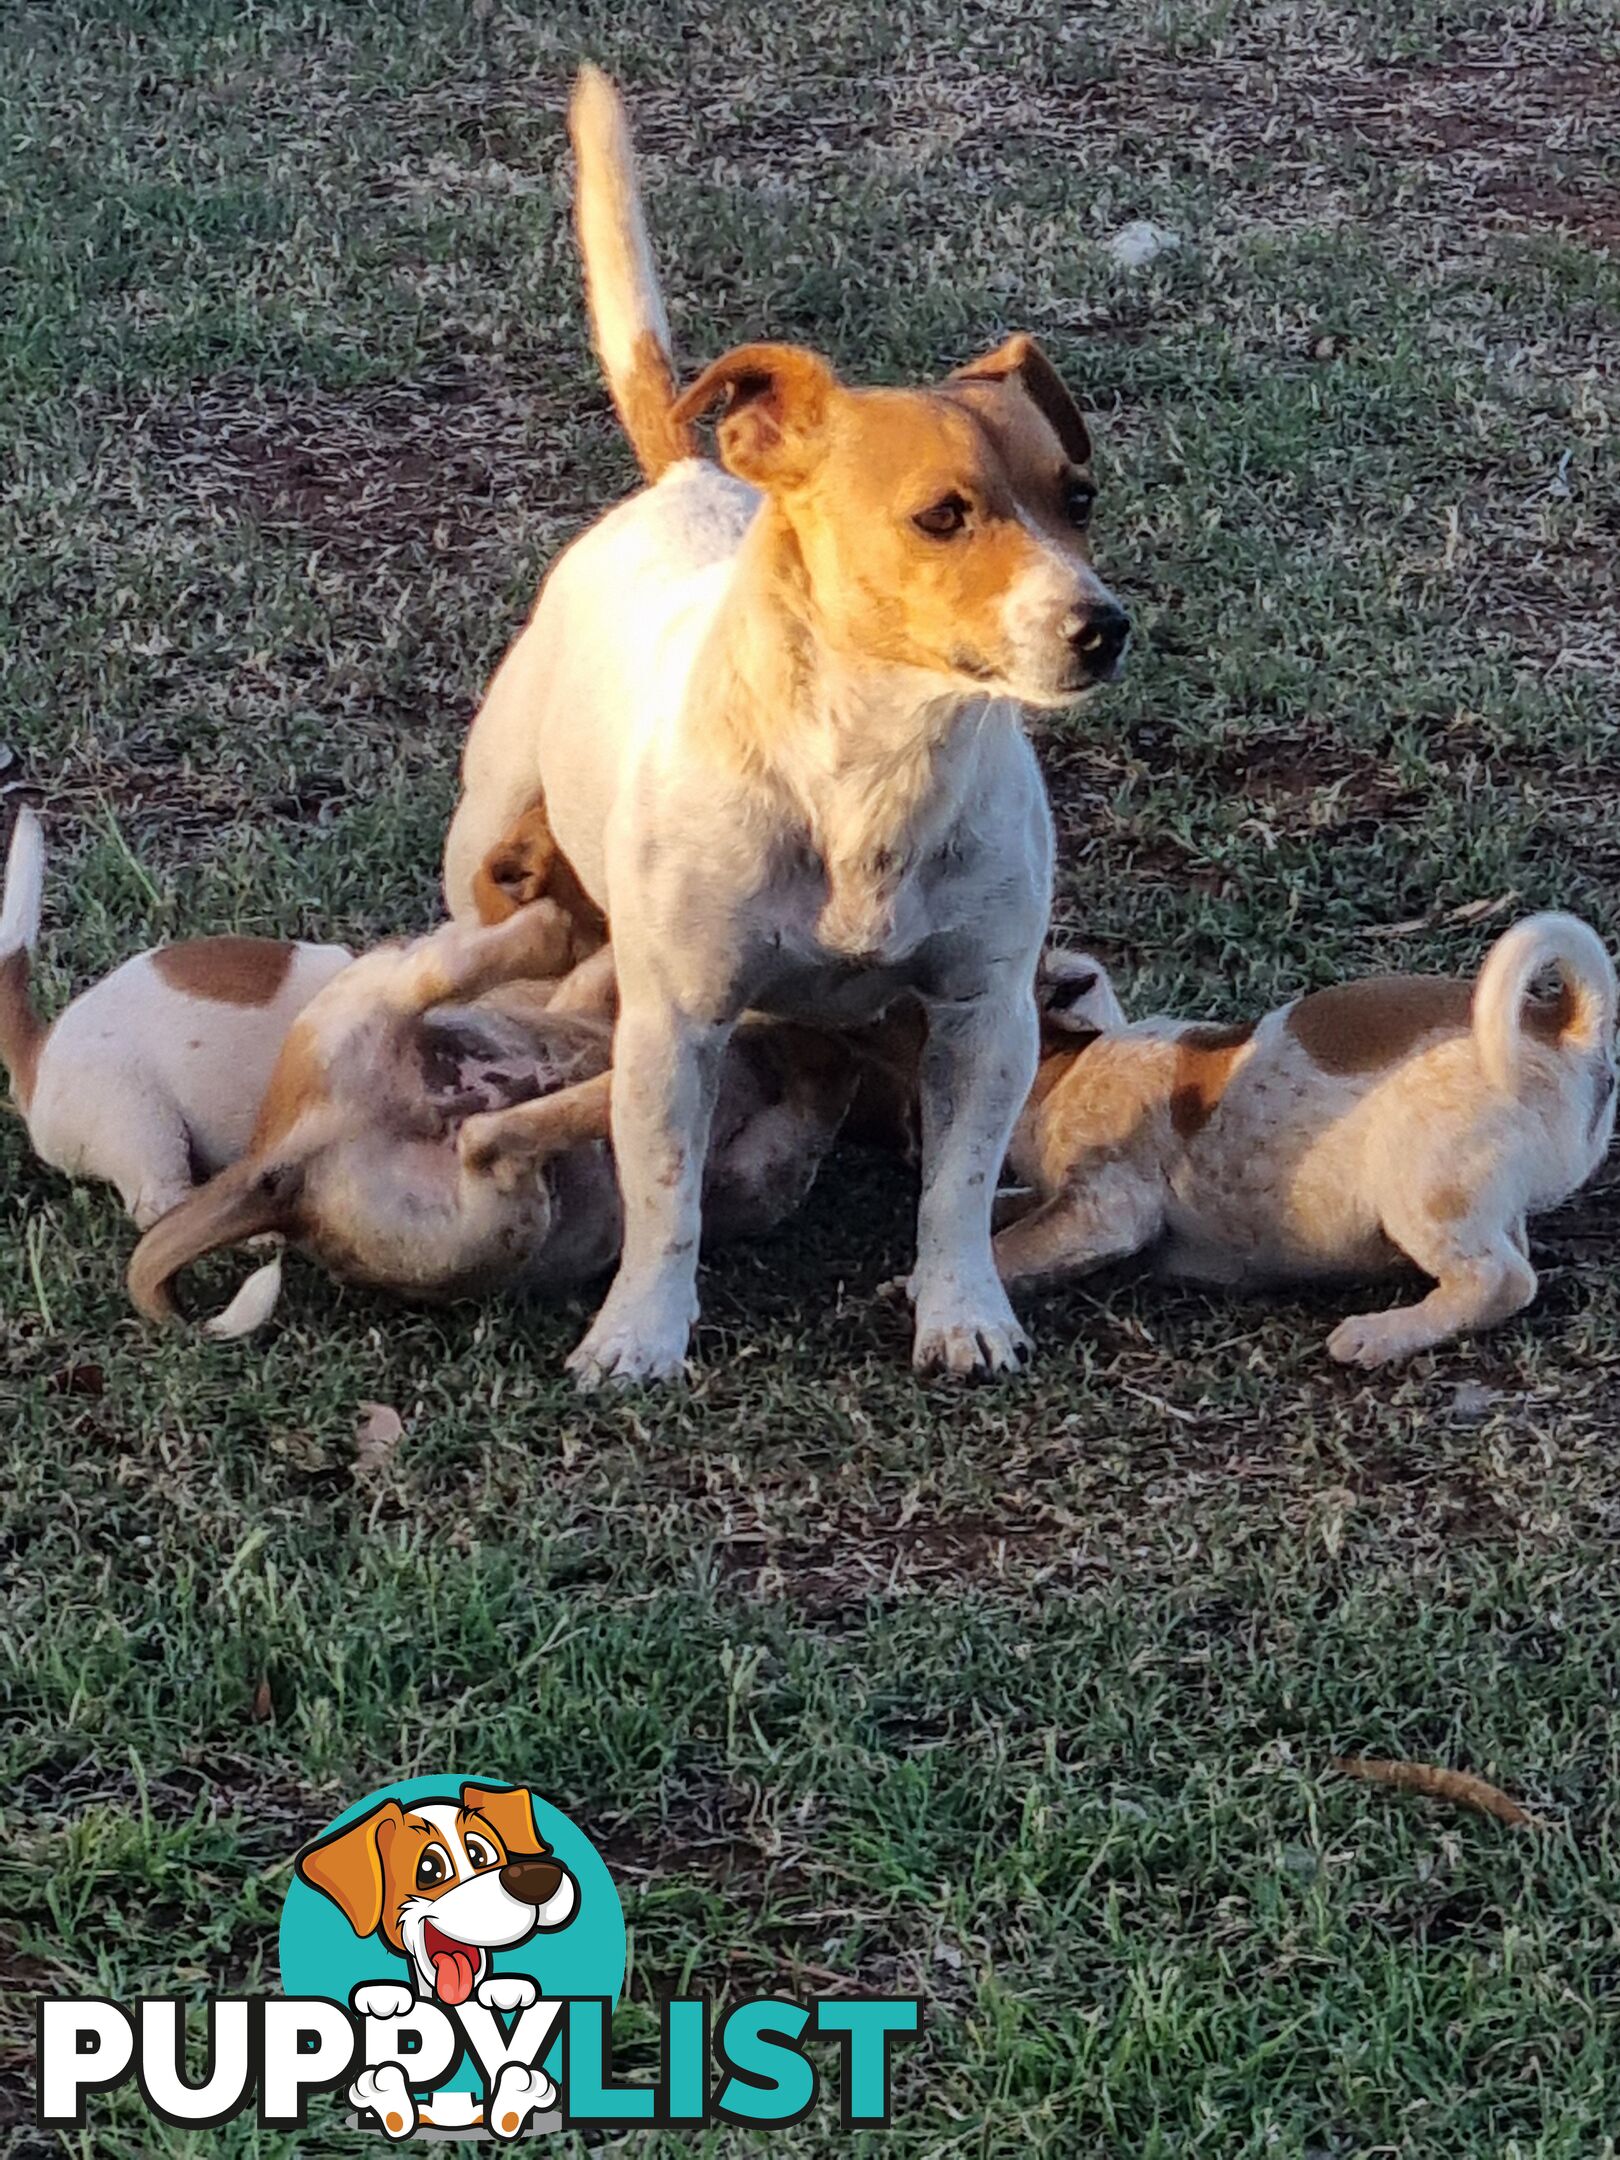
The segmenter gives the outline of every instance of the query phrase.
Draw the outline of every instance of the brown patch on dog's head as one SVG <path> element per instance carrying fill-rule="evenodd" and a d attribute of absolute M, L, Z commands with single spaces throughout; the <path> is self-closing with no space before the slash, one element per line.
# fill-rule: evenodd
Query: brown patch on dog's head
<path fill-rule="evenodd" d="M 1447 977 L 1383 976 L 1335 986 L 1302 997 L 1287 1015 L 1286 1027 L 1314 1063 L 1325 1073 L 1349 1077 L 1397 1065 L 1428 1037 L 1441 1032 L 1466 1032 L 1471 1024 L 1473 985 Z"/>
<path fill-rule="evenodd" d="M 196 999 L 239 1007 L 255 1007 L 270 1004 L 282 988 L 293 962 L 296 948 L 291 942 L 229 935 L 189 940 L 159 949 L 152 956 L 153 965 L 162 980 L 176 991 Z"/>
<path fill-rule="evenodd" d="M 1204 1128 L 1218 1106 L 1234 1070 L 1254 1032 L 1253 1023 L 1229 1025 L 1197 1024 L 1182 1031 L 1175 1040 L 1175 1066 L 1170 1097 L 1172 1127 L 1181 1139 L 1190 1139 Z"/>
<path fill-rule="evenodd" d="M 587 893 L 552 833 L 543 797 L 537 797 L 484 859 L 473 881 L 473 902 L 480 922 L 490 926 L 508 919 L 521 908 L 547 897 L 569 918 L 571 934 L 570 964 L 576 964 L 601 948 L 607 938 L 606 918 Z"/>
<path fill-rule="evenodd" d="M 1092 570 L 1084 536 L 1093 497 L 1085 426 L 1050 363 L 1031 339 L 1019 336 L 934 388 L 856 390 L 843 385 L 820 357 L 793 346 L 754 345 L 729 353 L 703 373 L 675 408 L 678 419 L 692 420 L 726 397 L 716 443 L 726 468 L 768 492 L 786 540 L 776 569 L 795 607 L 811 612 L 831 645 L 866 660 L 916 668 L 1038 704 L 1060 704 L 1115 672 L 1128 631 L 1123 613 Z"/>

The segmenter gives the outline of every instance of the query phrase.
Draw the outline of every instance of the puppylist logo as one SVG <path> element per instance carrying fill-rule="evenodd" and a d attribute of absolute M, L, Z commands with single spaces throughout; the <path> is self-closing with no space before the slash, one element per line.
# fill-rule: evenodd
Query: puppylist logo
<path fill-rule="evenodd" d="M 562 2129 L 668 2128 L 722 2122 L 769 2130 L 802 2121 L 816 2105 L 820 2080 L 806 2043 L 824 2039 L 837 2047 L 836 2104 L 846 2130 L 889 2123 L 892 2048 L 921 2031 L 921 2004 L 910 1998 L 761 1999 L 733 2004 L 717 2024 L 702 1996 L 665 2000 L 656 2078 L 623 2082 L 614 2075 L 610 2025 L 627 1966 L 623 1913 L 608 1868 L 580 1828 L 528 1788 L 472 1779 L 420 1778 L 392 1785 L 353 1805 L 297 1856 L 280 1928 L 281 1996 L 212 1998 L 197 2064 L 188 2071 L 186 2005 L 177 2001 L 44 2000 L 38 2010 L 38 2120 L 43 2127 L 84 2129 L 95 2097 L 134 2082 L 149 2113 L 180 2127 L 213 2127 L 250 2115 L 264 2128 L 304 2127 L 315 2095 L 342 2095 L 354 2126 L 392 2141 L 449 2136 L 509 2142 Z"/>

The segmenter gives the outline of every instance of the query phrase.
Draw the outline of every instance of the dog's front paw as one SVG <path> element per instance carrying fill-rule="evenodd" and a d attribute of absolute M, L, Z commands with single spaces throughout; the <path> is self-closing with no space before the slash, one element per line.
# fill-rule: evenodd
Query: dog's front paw
<path fill-rule="evenodd" d="M 988 1287 L 975 1298 L 950 1300 L 924 1293 L 917 1298 L 913 1364 L 918 1371 L 945 1371 L 954 1375 L 999 1374 L 1018 1370 L 1031 1353 L 1032 1345 L 999 1285 Z"/>
<path fill-rule="evenodd" d="M 611 1296 L 588 1333 L 567 1361 L 567 1368 L 582 1389 L 676 1380 L 683 1377 L 691 1323 L 673 1312 L 638 1307 L 616 1312 Z"/>
<path fill-rule="evenodd" d="M 529 2116 L 551 2106 L 556 2098 L 556 2087 L 543 2071 L 512 2062 L 505 2065 L 499 2074 L 486 2106 L 486 2117 L 489 2129 L 496 2138 L 504 2141 L 517 2137 Z"/>
<path fill-rule="evenodd" d="M 1414 1347 L 1403 1315 L 1397 1311 L 1349 1316 L 1332 1331 L 1327 1344 L 1329 1355 L 1339 1363 L 1374 1369 L 1408 1354 Z"/>
<path fill-rule="evenodd" d="M 353 2009 L 361 2018 L 376 2019 L 405 2018 L 412 2010 L 415 1999 L 409 1986 L 394 1982 L 366 1983 L 355 1989 L 351 1999 Z"/>
<path fill-rule="evenodd" d="M 480 1982 L 474 1993 L 480 2007 L 497 2012 L 515 2012 L 527 2009 L 539 2000 L 538 1984 L 527 1976 L 519 1974 L 495 1974 Z"/>
<path fill-rule="evenodd" d="M 368 2111 L 375 2114 L 388 2138 L 398 2141 L 412 2135 L 418 2126 L 416 2108 L 402 2069 L 397 2063 L 389 2063 L 363 2073 L 348 2088 L 349 2102 L 362 2114 Z M 387 1988 L 359 1992 L 390 1993 Z"/>

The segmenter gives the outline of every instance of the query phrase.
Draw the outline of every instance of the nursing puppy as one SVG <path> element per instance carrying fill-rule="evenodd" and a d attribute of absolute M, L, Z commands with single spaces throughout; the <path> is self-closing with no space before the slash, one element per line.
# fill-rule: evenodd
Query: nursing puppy
<path fill-rule="evenodd" d="M 365 954 L 312 1001 L 288 1034 L 245 1157 L 161 1220 L 138 1245 L 128 1273 L 132 1301 L 150 1320 L 174 1319 L 174 1278 L 203 1255 L 272 1233 L 289 1240 L 344 1280 L 435 1303 L 496 1290 L 559 1295 L 606 1271 L 618 1252 L 622 1217 L 607 1137 L 607 1077 L 613 1045 L 611 954 L 605 949 L 546 1000 L 579 932 L 568 914 L 544 898 L 492 926 L 452 924 L 421 940 Z M 836 1134 L 854 1087 L 853 1068 L 807 1031 L 762 1023 L 739 1034 L 722 1076 L 706 1202 L 714 1233 L 745 1235 L 769 1228 L 802 1199 Z M 274 1300 L 242 1293 L 232 1303 L 243 1333 L 269 1316 Z"/>
<path fill-rule="evenodd" d="M 43 840 L 37 818 L 23 808 L 11 839 L 0 919 L 0 1053 L 36 1154 L 68 1175 L 110 1182 L 143 1230 L 192 1192 L 197 1183 L 237 1159 L 248 1144 L 264 1091 L 289 1027 L 308 1001 L 351 961 L 345 947 L 240 937 L 203 937 L 136 955 L 82 994 L 50 1025 L 37 1012 L 31 997 L 32 956 L 37 945 L 44 870 Z"/>
<path fill-rule="evenodd" d="M 1034 1090 L 1014 1135 L 1012 1168 L 1033 1194 L 995 1241 L 1004 1281 L 1089 1270 L 1151 1248 L 1160 1273 L 1223 1284 L 1380 1273 L 1412 1262 L 1436 1283 L 1417 1305 L 1347 1317 L 1328 1339 L 1332 1357 L 1370 1368 L 1503 1320 L 1532 1302 L 1538 1282 L 1526 1255 L 1525 1218 L 1560 1204 L 1590 1176 L 1604 1155 L 1615 1119 L 1615 971 L 1594 931 L 1569 915 L 1543 914 L 1519 923 L 1493 946 L 1476 982 L 1399 975 L 1354 982 L 1301 997 L 1251 1026 L 1221 1027 L 1162 1018 L 1094 1027 L 1054 1007 Z M 1538 974 L 1556 967 L 1562 983 L 1555 1001 L 1529 996 Z M 1078 954 L 1068 964 L 1080 981 L 1103 972 Z"/>
<path fill-rule="evenodd" d="M 597 523 L 554 566 L 529 625 L 502 663 L 471 733 L 444 872 L 451 914 L 470 916 L 477 865 L 537 791 L 584 889 L 613 922 L 621 998 L 611 1114 L 626 1216 L 622 1264 L 605 1306 L 570 1362 L 582 1383 L 671 1377 L 681 1370 L 694 1317 L 703 1167 L 725 1044 L 745 1008 L 858 1025 L 911 992 L 930 1015 L 922 1072 L 922 1190 L 914 1274 L 915 1362 L 963 1373 L 1013 1367 L 1026 1344 L 990 1257 L 990 1196 L 1038 1049 L 1031 992 L 1049 901 L 1052 837 L 1045 795 L 1016 705 L 1060 706 L 1115 674 L 1129 626 L 1087 557 L 1090 443 L 1078 411 L 1038 346 L 1021 335 L 927 390 L 851 390 L 817 354 L 787 344 L 746 345 L 715 362 L 678 398 L 621 107 L 606 79 L 587 68 L 574 98 L 579 223 L 596 345 L 621 416 L 652 486 Z M 718 403 L 721 470 L 697 458 L 693 423 Z"/>

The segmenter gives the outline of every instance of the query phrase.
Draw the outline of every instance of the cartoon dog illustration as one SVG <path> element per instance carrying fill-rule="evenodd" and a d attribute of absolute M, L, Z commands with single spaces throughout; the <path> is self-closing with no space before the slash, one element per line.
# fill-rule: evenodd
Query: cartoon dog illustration
<path fill-rule="evenodd" d="M 555 1856 L 539 1830 L 529 1790 L 467 1784 L 455 1798 L 419 1800 L 404 1806 L 391 1798 L 303 1850 L 295 1863 L 299 1879 L 334 1902 L 359 1937 L 374 1936 L 409 1967 L 413 1992 L 392 1981 L 359 1988 L 352 2000 L 362 2016 L 391 2017 L 405 2015 L 412 1996 L 452 2009 L 470 2000 L 491 2011 L 521 2011 L 539 1999 L 539 1989 L 525 1975 L 492 1973 L 492 1953 L 566 1926 L 578 1908 L 576 1878 Z M 350 2091 L 351 2102 L 378 2115 L 390 2137 L 408 2136 L 417 2123 L 443 2123 L 441 2094 L 433 2112 L 414 2106 L 402 2072 L 368 2072 Z M 550 2079 L 512 2064 L 501 2076 L 487 2106 L 491 2127 L 510 2136 L 530 2110 L 556 2098 Z"/>

